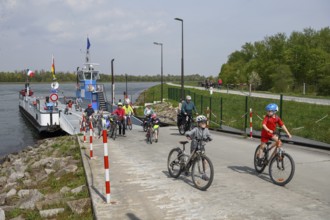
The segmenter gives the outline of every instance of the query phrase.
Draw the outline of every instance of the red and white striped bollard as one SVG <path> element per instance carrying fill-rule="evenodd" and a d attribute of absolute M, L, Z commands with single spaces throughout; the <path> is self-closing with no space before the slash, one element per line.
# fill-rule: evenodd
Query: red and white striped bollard
<path fill-rule="evenodd" d="M 94 158 L 93 157 L 93 128 L 92 123 L 91 121 L 89 126 L 90 128 L 90 159 Z"/>
<path fill-rule="evenodd" d="M 109 161 L 108 154 L 107 137 L 107 130 L 103 130 L 103 134 L 104 152 L 104 162 L 105 174 L 105 178 L 106 196 L 106 201 L 109 205 L 110 201 L 110 185 L 109 168 Z"/>
<path fill-rule="evenodd" d="M 253 132 L 252 125 L 252 108 L 250 108 L 250 137 L 252 140 L 252 130 Z"/>

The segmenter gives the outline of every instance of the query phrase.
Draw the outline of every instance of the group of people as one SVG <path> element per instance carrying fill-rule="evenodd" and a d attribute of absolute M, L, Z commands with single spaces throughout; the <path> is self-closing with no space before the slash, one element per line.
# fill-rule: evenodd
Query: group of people
<path fill-rule="evenodd" d="M 179 104 L 179 113 L 178 123 L 184 123 L 188 115 L 192 117 L 193 111 L 199 116 L 196 117 L 197 127 L 186 133 L 186 137 L 191 140 L 191 153 L 197 146 L 196 139 L 203 139 L 212 140 L 210 133 L 206 126 L 208 118 L 203 115 L 198 115 L 198 113 L 195 104 L 191 101 L 191 96 L 187 95 L 185 100 L 181 101 Z M 289 138 L 292 137 L 290 133 L 286 127 L 281 119 L 277 116 L 278 106 L 274 103 L 270 103 L 272 104 L 267 105 L 265 109 L 267 113 L 262 122 L 261 141 L 260 146 L 261 146 L 260 150 L 257 154 L 258 157 L 262 157 L 263 150 L 269 140 L 273 140 L 275 145 L 281 146 L 281 143 L 275 131 L 278 125 L 280 127 L 285 131 Z M 119 128 L 119 134 L 123 134 L 125 137 L 125 122 L 127 115 L 134 115 L 133 108 L 126 101 L 124 106 L 120 101 L 117 105 L 118 108 L 111 113 L 112 115 L 116 115 L 120 121 Z M 159 130 L 159 125 L 160 121 L 155 112 L 149 103 L 144 110 L 144 115 L 146 119 L 146 123 L 150 124 L 155 131 L 155 142 L 159 141 L 158 140 Z M 91 104 L 89 104 L 85 111 L 87 119 L 94 114 L 94 110 Z"/>
<path fill-rule="evenodd" d="M 123 105 L 123 103 L 119 102 L 117 104 L 117 108 L 112 112 L 111 113 L 112 116 L 115 116 L 118 123 L 119 135 L 121 135 L 125 136 L 126 125 L 126 121 L 127 117 L 134 115 L 134 111 L 131 105 L 127 102 Z M 88 104 L 88 106 L 84 111 L 84 116 L 85 120 L 89 121 L 94 116 L 95 112 L 91 104 Z M 109 117 L 107 115 L 103 115 L 103 110 L 101 110 L 98 112 L 100 119 Z M 101 124 L 100 126 L 99 124 L 99 130 L 103 129 L 102 128 Z M 99 138 L 100 136 L 100 130 L 99 132 Z"/>

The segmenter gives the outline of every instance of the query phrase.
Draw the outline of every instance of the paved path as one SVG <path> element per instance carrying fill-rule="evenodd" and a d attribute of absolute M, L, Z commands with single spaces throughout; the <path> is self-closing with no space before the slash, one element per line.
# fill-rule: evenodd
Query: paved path
<path fill-rule="evenodd" d="M 280 99 L 280 95 L 269 94 L 265 93 L 257 93 L 253 92 L 250 94 L 246 91 L 230 90 L 224 89 L 220 90 L 215 88 L 213 91 L 216 92 L 221 93 L 234 94 L 238 95 L 247 96 L 251 95 L 253 97 L 266 98 L 271 99 L 275 99 L 279 100 Z M 287 95 L 283 96 L 283 99 L 287 101 L 291 101 L 307 103 L 315 104 L 320 105 L 330 105 L 330 99 L 317 99 L 300 97 L 290 96 L 285 96 Z M 187 88 L 192 88 L 201 90 L 205 90 L 205 88 L 204 87 L 192 86 L 185 85 L 184 87 Z M 167 84 L 180 87 L 180 85 L 171 83 L 167 83 Z"/>
<path fill-rule="evenodd" d="M 286 144 L 285 150 L 292 155 L 296 164 L 296 173 L 291 182 L 285 187 L 276 186 L 270 182 L 268 171 L 258 176 L 254 170 L 252 159 L 258 140 L 245 139 L 241 136 L 216 132 L 212 132 L 214 140 L 206 146 L 206 151 L 214 164 L 215 178 L 211 187 L 206 191 L 200 191 L 193 187 L 190 177 L 181 176 L 177 180 L 168 176 L 167 165 L 167 157 L 170 150 L 177 145 L 178 141 L 186 139 L 178 134 L 178 130 L 174 127 L 162 127 L 160 133 L 160 141 L 151 145 L 145 143 L 145 135 L 141 127 L 135 126 L 132 131 L 128 131 L 126 137 L 119 137 L 114 141 L 110 139 L 108 145 L 110 162 L 111 204 L 105 204 L 105 174 L 103 162 L 103 144 L 101 140 L 94 141 L 94 159 L 89 160 L 89 143 L 81 143 L 82 137 L 78 137 L 81 147 L 87 148 L 82 150 L 83 160 L 87 176 L 95 213 L 97 219 L 228 219 L 329 219 L 330 213 L 330 192 L 329 188 L 330 176 L 330 152 Z"/>

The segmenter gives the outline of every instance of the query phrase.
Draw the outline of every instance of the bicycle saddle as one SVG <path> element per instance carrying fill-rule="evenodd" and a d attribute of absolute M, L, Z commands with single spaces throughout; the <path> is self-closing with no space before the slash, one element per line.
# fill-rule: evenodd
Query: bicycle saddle
<path fill-rule="evenodd" d="M 190 142 L 186 141 L 180 141 L 179 143 L 184 145 Z"/>

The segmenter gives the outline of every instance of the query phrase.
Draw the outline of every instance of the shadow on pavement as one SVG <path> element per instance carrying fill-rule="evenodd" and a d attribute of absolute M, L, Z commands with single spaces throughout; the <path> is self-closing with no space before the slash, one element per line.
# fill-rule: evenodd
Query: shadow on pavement
<path fill-rule="evenodd" d="M 133 220 L 140 220 L 140 218 L 139 218 L 133 213 L 128 213 L 126 214 L 128 218 L 128 219 Z"/>
<path fill-rule="evenodd" d="M 181 175 L 177 178 L 174 178 L 170 176 L 168 171 L 162 171 L 166 176 L 174 181 L 181 180 L 187 184 L 195 188 L 193 183 L 191 179 L 191 174 L 190 171 L 188 176 L 186 176 L 184 175 L 182 171 Z"/>
<path fill-rule="evenodd" d="M 244 173 L 256 176 L 263 180 L 269 182 L 273 182 L 270 179 L 268 174 L 262 174 L 264 173 L 259 174 L 253 169 L 249 167 L 245 166 L 228 166 L 228 168 L 236 172 L 240 173 Z"/>

